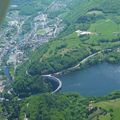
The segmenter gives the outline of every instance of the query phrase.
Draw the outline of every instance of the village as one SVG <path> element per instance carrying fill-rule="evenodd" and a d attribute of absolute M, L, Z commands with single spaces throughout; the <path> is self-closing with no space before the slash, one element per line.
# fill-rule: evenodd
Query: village
<path fill-rule="evenodd" d="M 45 42 L 47 42 L 51 39 L 55 38 L 63 29 L 64 28 L 64 24 L 62 23 L 62 19 L 61 19 L 57 17 L 53 19 L 49 18 L 47 14 L 40 12 L 32 19 L 31 20 L 31 16 L 23 16 L 19 15 L 19 11 L 17 10 L 13 10 L 15 11 L 9 11 L 6 18 L 8 22 L 4 25 L 3 24 L 2 29 L 0 32 L 0 93 L 2 93 L 4 89 L 4 83 L 6 79 L 5 75 L 4 74 L 4 65 L 12 65 L 14 68 L 14 73 L 16 69 L 18 65 L 19 65 L 24 61 L 28 59 L 26 49 L 30 51 L 34 51 L 37 47 Z M 16 5 L 12 5 L 9 7 L 13 8 L 17 8 L 18 6 Z M 13 17 L 14 15 L 14 19 Z"/>

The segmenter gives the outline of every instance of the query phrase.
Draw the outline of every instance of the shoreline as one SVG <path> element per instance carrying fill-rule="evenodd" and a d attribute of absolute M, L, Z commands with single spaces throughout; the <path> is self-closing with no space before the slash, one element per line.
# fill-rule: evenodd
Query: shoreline
<path fill-rule="evenodd" d="M 88 56 L 82 60 L 76 65 L 65 70 L 63 70 L 59 72 L 54 73 L 46 75 L 41 75 L 44 77 L 46 77 L 52 80 L 53 80 L 53 81 L 58 83 L 58 87 L 51 93 L 53 94 L 61 90 L 62 86 L 62 81 L 57 77 L 55 76 L 60 76 L 64 74 L 66 74 L 70 72 L 74 71 L 80 68 L 80 65 L 84 63 L 89 59 L 103 52 L 107 51 L 111 52 L 113 50 L 111 49 L 105 49 L 107 50 L 102 50 L 92 54 Z"/>
<path fill-rule="evenodd" d="M 80 65 L 84 63 L 91 58 L 95 56 L 100 54 L 101 53 L 106 51 L 111 52 L 113 50 L 111 49 L 105 49 L 107 50 L 102 50 L 89 55 L 90 56 L 88 56 L 82 60 L 76 65 L 72 67 L 66 69 L 59 72 L 53 73 L 52 74 L 56 76 L 63 75 L 63 74 L 71 72 L 76 70 L 80 68 Z"/>
<path fill-rule="evenodd" d="M 81 66 L 80 65 L 84 64 L 86 61 L 93 57 L 102 53 L 103 52 L 110 52 L 114 50 L 115 49 L 112 49 L 108 48 L 110 49 L 106 49 L 104 50 L 98 51 L 89 55 L 78 63 L 78 64 L 74 66 L 63 70 L 59 72 L 47 74 L 46 75 L 42 75 L 40 76 L 45 77 L 53 81 L 54 83 L 55 81 L 58 85 L 57 84 L 56 89 L 51 92 L 51 94 L 53 94 L 61 90 L 62 86 L 62 81 L 56 76 L 61 76 L 61 75 L 69 73 L 76 70 L 80 69 Z M 31 76 L 28 72 L 29 71 L 26 71 L 26 75 Z"/>

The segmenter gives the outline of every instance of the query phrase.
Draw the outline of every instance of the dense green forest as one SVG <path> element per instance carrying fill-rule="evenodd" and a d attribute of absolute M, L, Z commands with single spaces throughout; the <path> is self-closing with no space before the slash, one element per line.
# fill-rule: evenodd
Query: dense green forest
<path fill-rule="evenodd" d="M 52 95 L 47 93 L 45 94 L 39 94 L 28 97 L 27 98 L 22 100 L 18 100 L 18 97 L 12 96 L 8 94 L 4 94 L 6 95 L 4 96 L 6 100 L 3 101 L 0 107 L 0 115 L 3 120 L 7 117 L 8 120 L 15 120 L 17 119 L 22 120 L 26 118 L 27 118 L 31 120 L 97 120 L 98 118 L 101 120 L 111 120 L 111 119 L 115 120 L 119 120 L 119 115 L 120 107 L 119 109 L 120 99 L 120 93 L 119 91 L 111 93 L 107 96 L 102 97 L 98 98 L 94 97 L 83 97 L 76 93 L 62 94 L 56 94 Z"/>
<path fill-rule="evenodd" d="M 19 5 L 19 10 L 21 15 L 34 15 L 41 10 L 48 13 L 48 16 L 51 18 L 57 16 L 61 17 L 63 21 L 66 25 L 63 31 L 54 39 L 47 43 L 41 45 L 34 51 L 28 53 L 29 57 L 23 64 L 17 67 L 17 70 L 15 75 L 15 79 L 11 86 L 12 90 L 11 95 L 5 92 L 3 96 L 5 98 L 0 105 L 0 120 L 7 118 L 9 120 L 119 120 L 120 118 L 119 114 L 120 110 L 119 106 L 120 104 L 120 93 L 119 91 L 112 93 L 107 96 L 101 97 L 83 97 L 76 93 L 63 94 L 61 93 L 51 94 L 53 87 L 51 83 L 41 75 L 52 74 L 65 70 L 66 70 L 77 65 L 81 61 L 87 57 L 91 55 L 100 51 L 100 53 L 83 63 L 79 65 L 79 69 L 82 69 L 94 64 L 105 61 L 116 64 L 120 64 L 120 6 L 120 0 L 61 0 L 59 1 L 64 2 L 68 5 L 55 12 L 51 7 L 47 12 L 46 8 L 55 0 L 29 0 L 29 2 L 26 0 L 13 0 L 12 3 Z M 79 31 L 90 32 L 90 34 L 80 34 Z M 28 25 L 23 32 L 27 32 L 29 29 L 29 23 Z"/>

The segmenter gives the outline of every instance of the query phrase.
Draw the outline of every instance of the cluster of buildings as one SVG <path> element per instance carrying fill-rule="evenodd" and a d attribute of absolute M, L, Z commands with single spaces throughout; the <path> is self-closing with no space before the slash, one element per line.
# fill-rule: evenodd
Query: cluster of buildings
<path fill-rule="evenodd" d="M 57 17 L 53 19 L 48 17 L 48 15 L 44 13 L 40 12 L 38 12 L 38 15 L 37 15 L 31 19 L 31 16 L 25 16 L 19 15 L 19 10 L 15 9 L 17 10 L 11 10 L 8 14 L 6 18 L 8 21 L 8 22 L 3 28 L 1 32 L 0 30 L 0 67 L 3 68 L 1 67 L 5 64 L 14 66 L 14 69 L 16 69 L 18 65 L 22 63 L 27 57 L 26 52 L 26 48 L 31 50 L 35 50 L 38 46 L 44 42 L 49 42 L 47 41 L 55 37 L 56 37 L 57 34 L 64 29 L 64 24 L 63 24 L 61 19 Z M 23 35 L 24 26 L 28 23 L 26 22 L 30 21 L 32 29 L 24 34 Z M 2 78 L 0 78 L 0 93 L 3 91 L 4 87 L 2 80 Z M 18 6 L 14 5 L 13 4 L 12 8 L 16 8 Z"/>

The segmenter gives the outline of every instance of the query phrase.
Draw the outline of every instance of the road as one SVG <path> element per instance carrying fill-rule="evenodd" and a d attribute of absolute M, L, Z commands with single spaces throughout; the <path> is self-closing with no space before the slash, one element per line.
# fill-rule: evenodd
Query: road
<path fill-rule="evenodd" d="M 60 72 L 54 73 L 54 75 L 59 75 L 66 71 L 71 71 L 79 67 L 81 63 L 87 62 L 86 61 L 90 58 L 94 57 L 94 56 L 99 54 L 105 51 L 106 50 L 101 50 L 103 51 L 99 51 L 93 54 L 92 54 L 85 58 L 81 61 L 75 66 L 67 69 Z M 47 75 L 43 75 L 41 76 L 46 77 L 56 82 L 58 82 L 59 85 L 58 86 L 52 93 L 53 94 L 59 91 L 60 91 L 60 90 L 62 87 L 62 81 L 58 78 L 52 75 L 53 74 L 49 74 Z M 29 73 L 27 72 L 26 72 L 27 74 Z"/>
<path fill-rule="evenodd" d="M 76 65 L 65 70 L 55 73 L 53 74 L 56 75 L 60 75 L 67 71 L 72 71 L 80 67 L 81 66 L 79 65 L 84 63 L 89 59 L 103 52 L 107 51 L 111 51 L 113 49 L 105 49 L 107 50 L 102 50 L 92 54 L 88 56 L 81 61 Z"/>
<path fill-rule="evenodd" d="M 81 61 L 76 65 L 73 67 L 67 69 L 60 72 L 55 73 L 52 75 L 53 74 L 43 75 L 41 76 L 46 77 L 58 83 L 58 87 L 51 93 L 53 94 L 59 91 L 60 91 L 60 90 L 62 87 L 62 81 L 58 78 L 55 76 L 53 75 L 60 75 L 66 71 L 71 71 L 76 69 L 80 67 L 81 66 L 79 65 L 84 63 L 89 59 L 103 52 L 107 51 L 111 51 L 113 49 L 105 49 L 107 50 L 102 50 L 92 54 L 88 56 Z M 26 70 L 26 74 L 29 75 L 29 74 Z"/>
<path fill-rule="evenodd" d="M 53 80 L 53 81 L 58 83 L 58 87 L 51 93 L 53 94 L 59 91 L 60 91 L 60 90 L 62 87 L 62 81 L 58 78 L 54 76 L 53 77 L 50 73 L 49 75 L 43 75 L 41 76 L 46 77 L 52 80 Z"/>

